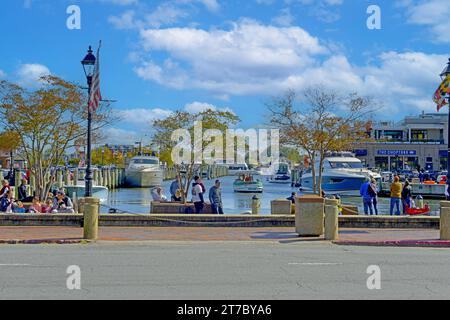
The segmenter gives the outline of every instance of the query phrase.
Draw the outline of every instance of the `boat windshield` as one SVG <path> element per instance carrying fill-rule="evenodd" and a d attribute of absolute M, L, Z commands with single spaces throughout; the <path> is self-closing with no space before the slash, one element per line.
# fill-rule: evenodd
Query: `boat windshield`
<path fill-rule="evenodd" d="M 358 162 L 330 162 L 330 167 L 333 169 L 339 169 L 343 168 L 348 169 L 362 169 L 363 167 L 362 163 Z"/>
<path fill-rule="evenodd" d="M 131 162 L 134 164 L 148 164 L 155 165 L 159 164 L 159 161 L 155 159 L 135 159 Z"/>

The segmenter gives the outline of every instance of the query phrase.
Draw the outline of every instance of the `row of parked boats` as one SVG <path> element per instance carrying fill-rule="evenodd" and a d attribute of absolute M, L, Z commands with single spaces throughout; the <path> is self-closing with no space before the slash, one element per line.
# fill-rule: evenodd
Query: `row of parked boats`
<path fill-rule="evenodd" d="M 361 161 L 349 152 L 340 152 L 338 153 L 330 153 L 324 160 L 324 166 L 322 174 L 322 189 L 327 193 L 345 194 L 352 195 L 358 192 L 361 186 L 367 178 L 373 178 L 378 181 L 381 187 L 381 175 L 364 167 Z M 263 178 L 269 183 L 280 184 L 292 184 L 293 182 L 291 169 L 289 164 L 285 162 L 281 162 L 275 165 L 250 169 L 247 164 L 238 164 L 228 165 L 228 171 L 230 176 L 237 176 L 233 186 L 235 192 L 260 193 L 264 190 Z M 128 185 L 132 187 L 150 187 L 161 184 L 163 180 L 163 170 L 157 157 L 143 156 L 139 156 L 132 159 L 126 170 L 126 180 Z M 306 193 L 312 192 L 313 188 L 312 170 L 308 169 L 303 171 L 300 178 L 297 182 L 301 191 Z M 317 177 L 318 175 L 318 163 L 315 163 Z"/>
<path fill-rule="evenodd" d="M 276 184 L 297 184 L 302 192 L 308 193 L 313 191 L 312 169 L 304 170 L 299 177 L 298 181 L 294 181 L 290 165 L 286 162 L 281 162 L 276 165 L 254 168 L 250 169 L 247 164 L 235 164 L 231 165 L 221 164 L 228 166 L 229 175 L 237 177 L 232 185 L 235 193 L 262 193 L 264 190 L 264 182 Z M 365 168 L 360 160 L 350 153 L 330 153 L 324 160 L 324 168 L 322 174 L 322 189 L 328 194 L 354 195 L 358 193 L 361 186 L 367 178 L 372 177 L 378 181 L 381 187 L 381 175 Z M 157 186 L 163 184 L 164 170 L 158 157 L 152 156 L 138 156 L 131 159 L 125 171 L 126 183 L 129 187 L 135 187 L 144 188 Z M 93 190 L 103 194 L 101 198 L 105 198 L 104 194 L 107 194 L 108 190 L 101 186 L 95 186 Z M 80 186 L 75 185 L 70 188 L 84 188 L 81 182 Z M 314 165 L 318 169 L 318 164 Z M 316 170 L 316 175 L 318 175 L 318 170 Z"/>

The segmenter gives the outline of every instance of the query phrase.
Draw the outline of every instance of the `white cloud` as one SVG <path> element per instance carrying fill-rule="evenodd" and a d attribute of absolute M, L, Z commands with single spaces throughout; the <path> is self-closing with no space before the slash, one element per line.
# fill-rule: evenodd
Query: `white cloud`
<path fill-rule="evenodd" d="M 160 64 L 150 60 L 138 66 L 135 70 L 140 77 L 176 88 L 198 88 L 211 90 L 223 94 L 244 94 L 262 87 L 277 81 L 282 81 L 293 72 L 297 72 L 315 63 L 314 56 L 321 55 L 327 53 L 327 48 L 321 45 L 318 39 L 310 35 L 300 27 L 279 28 L 272 26 L 266 26 L 250 20 L 244 20 L 234 24 L 230 30 L 222 30 L 216 29 L 209 31 L 191 28 L 150 29 L 141 31 L 141 43 L 144 50 L 149 52 L 166 51 L 170 57 Z"/>
<path fill-rule="evenodd" d="M 121 144 L 128 145 L 134 145 L 135 142 L 140 140 L 143 136 L 143 134 L 133 130 L 121 129 L 122 128 L 109 127 L 104 130 L 104 139 L 103 139 L 105 143 Z"/>
<path fill-rule="evenodd" d="M 332 89 L 342 92 L 357 91 L 362 94 L 372 95 L 394 109 L 389 110 L 391 114 L 404 111 L 432 111 L 435 107 L 430 99 L 440 80 L 439 75 L 446 63 L 447 57 L 443 55 L 426 54 L 421 52 L 385 52 L 372 59 L 370 64 L 356 65 L 351 64 L 345 55 L 337 52 L 332 46 L 328 46 L 299 27 L 279 27 L 263 25 L 254 21 L 243 20 L 234 24 L 230 30 L 213 29 L 209 31 L 191 28 L 150 29 L 141 31 L 143 58 L 149 52 L 161 51 L 168 56 L 160 62 L 150 59 L 136 66 L 135 71 L 141 78 L 172 88 L 205 90 L 216 97 L 222 96 L 226 97 L 240 95 L 276 95 L 290 88 L 300 91 L 311 85 L 323 84 Z M 187 108 L 198 110 L 209 105 L 197 102 Z"/>
<path fill-rule="evenodd" d="M 7 75 L 4 71 L 0 69 L 0 79 L 3 78 L 5 78 Z"/>
<path fill-rule="evenodd" d="M 210 12 L 218 12 L 220 8 L 219 3 L 215 0 L 171 0 L 163 3 L 157 6 L 152 11 L 148 11 L 145 6 L 140 7 L 139 11 L 135 10 L 128 10 L 117 16 L 110 16 L 107 20 L 118 29 L 127 29 L 158 28 L 175 24 L 179 22 L 183 19 L 191 15 L 193 4 L 198 3 L 203 4 Z M 105 1 L 112 1 L 110 0 L 102 0 Z"/>
<path fill-rule="evenodd" d="M 112 4 L 124 6 L 137 4 L 140 1 L 136 0 L 100 0 L 100 2 L 106 3 L 110 3 Z"/>
<path fill-rule="evenodd" d="M 211 110 L 216 111 L 216 110 L 225 112 L 227 111 L 233 113 L 234 113 L 232 109 L 227 107 L 223 108 L 219 108 L 212 104 L 208 103 L 195 101 L 195 102 L 190 103 L 185 105 L 185 111 L 192 113 L 196 113 L 208 110 Z"/>
<path fill-rule="evenodd" d="M 279 15 L 273 18 L 272 21 L 275 24 L 280 26 L 285 27 L 291 26 L 295 19 L 291 12 L 289 8 L 285 8 L 280 11 Z"/>
<path fill-rule="evenodd" d="M 431 37 L 433 41 L 443 43 L 450 43 L 450 39 L 447 35 L 450 28 L 450 21 L 448 14 L 450 11 L 450 0 L 431 0 L 416 2 L 418 1 L 403 1 L 396 3 L 400 6 L 406 7 L 407 9 L 408 22 L 419 25 L 430 27 L 430 33 L 427 33 L 427 37 L 431 32 Z"/>
<path fill-rule="evenodd" d="M 35 87 L 39 85 L 39 78 L 43 76 L 51 74 L 50 70 L 45 66 L 40 64 L 22 64 L 19 68 L 17 72 L 17 78 L 16 82 L 21 85 L 27 87 Z"/>
<path fill-rule="evenodd" d="M 139 108 L 135 108 L 133 109 L 126 109 L 118 111 L 120 117 L 122 121 L 128 124 L 135 125 L 142 127 L 150 127 L 153 120 L 160 119 L 168 116 L 172 113 L 169 109 L 155 108 L 151 109 Z"/>

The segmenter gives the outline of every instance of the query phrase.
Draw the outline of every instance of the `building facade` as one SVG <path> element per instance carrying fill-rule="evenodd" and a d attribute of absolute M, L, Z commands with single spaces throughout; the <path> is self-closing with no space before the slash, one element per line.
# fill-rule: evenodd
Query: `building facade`
<path fill-rule="evenodd" d="M 399 122 L 391 122 L 383 121 L 373 124 L 370 133 L 373 142 L 356 145 L 354 151 L 357 157 L 361 159 L 367 167 L 378 168 L 385 171 L 393 171 L 418 169 L 433 170 L 446 170 L 448 158 L 447 150 L 448 114 L 444 113 L 422 113 L 421 115 L 407 117 Z"/>

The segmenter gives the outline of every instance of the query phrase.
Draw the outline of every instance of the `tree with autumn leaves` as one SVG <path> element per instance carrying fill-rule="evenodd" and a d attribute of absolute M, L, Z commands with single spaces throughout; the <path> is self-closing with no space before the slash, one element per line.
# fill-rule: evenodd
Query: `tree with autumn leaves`
<path fill-rule="evenodd" d="M 176 111 L 165 118 L 153 121 L 153 128 L 154 132 L 152 140 L 153 144 L 159 146 L 160 154 L 160 159 L 170 165 L 173 165 L 176 171 L 177 179 L 180 186 L 182 186 L 182 198 L 184 202 L 187 200 L 190 184 L 195 173 L 198 168 L 199 164 L 195 163 L 195 157 L 192 153 L 191 163 L 177 164 L 172 162 L 172 151 L 177 142 L 172 140 L 172 133 L 178 129 L 186 129 L 190 131 L 192 136 L 194 136 L 193 132 L 195 123 L 201 121 L 203 133 L 209 129 L 213 129 L 218 130 L 225 135 L 227 129 L 231 126 L 236 124 L 240 121 L 239 117 L 229 111 L 224 111 L 208 109 L 200 112 L 194 113 L 183 111 Z M 202 146 L 194 146 L 194 140 L 191 145 L 192 150 L 200 150 L 202 154 L 208 142 L 201 140 Z"/>
<path fill-rule="evenodd" d="M 366 126 L 368 117 L 376 109 L 376 102 L 370 97 L 362 97 L 355 93 L 343 95 L 321 86 L 307 88 L 300 96 L 295 91 L 290 90 L 281 96 L 273 98 L 270 102 L 266 104 L 269 111 L 271 124 L 280 129 L 280 142 L 286 145 L 295 146 L 300 152 L 305 152 L 310 161 L 313 180 L 313 193 L 322 194 L 322 177 L 325 158 L 327 153 L 335 151 L 352 151 L 354 143 L 368 141 Z"/>
<path fill-rule="evenodd" d="M 67 149 L 74 147 L 75 141 L 86 136 L 87 109 L 86 111 L 87 96 L 79 86 L 54 76 L 45 76 L 40 79 L 37 89 L 28 89 L 4 80 L 0 81 L 0 134 L 13 133 L 14 138 L 7 139 L 9 143 L 15 143 L 17 151 L 27 160 L 28 167 L 35 179 L 34 189 L 37 197 L 44 200 L 52 185 L 54 172 L 52 168 L 62 162 Z M 94 132 L 114 121 L 110 111 L 102 105 L 94 115 L 93 128 Z"/>

